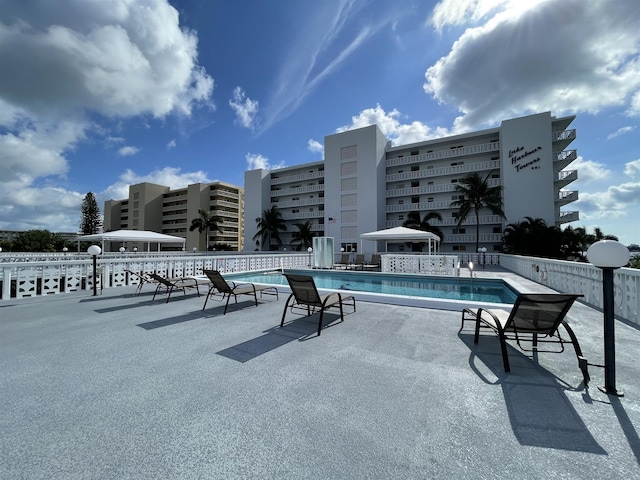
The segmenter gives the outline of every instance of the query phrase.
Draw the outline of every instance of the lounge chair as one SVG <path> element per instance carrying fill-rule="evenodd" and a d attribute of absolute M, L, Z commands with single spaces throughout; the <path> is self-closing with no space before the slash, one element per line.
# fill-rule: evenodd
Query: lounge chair
<path fill-rule="evenodd" d="M 197 280 L 193 278 L 183 278 L 169 279 L 154 273 L 149 274 L 149 276 L 152 280 L 158 283 L 152 301 L 155 300 L 155 297 L 161 288 L 166 288 L 167 294 L 166 303 L 168 303 L 171 295 L 174 290 L 178 290 L 183 291 L 185 295 L 188 288 L 195 289 L 199 297 L 200 294 L 199 289 L 199 284 Z"/>
<path fill-rule="evenodd" d="M 365 258 L 364 254 L 357 254 L 355 258 L 354 265 L 355 270 L 360 269 L 362 270 L 364 267 L 365 262 Z"/>
<path fill-rule="evenodd" d="M 129 275 L 129 284 L 134 284 L 134 280 L 136 283 L 136 294 L 140 294 L 143 286 L 148 283 L 156 283 L 146 274 L 141 274 L 125 268 L 125 272 Z"/>
<path fill-rule="evenodd" d="M 346 269 L 347 267 L 350 263 L 350 254 L 348 253 L 343 253 L 339 262 L 335 263 L 334 262 L 333 268 L 338 269 L 338 268 L 342 269 Z"/>
<path fill-rule="evenodd" d="M 233 296 L 236 303 L 238 295 L 249 295 L 254 297 L 255 305 L 258 307 L 257 292 L 261 292 L 261 298 L 263 293 L 276 296 L 278 300 L 278 292 L 277 288 L 272 286 L 249 283 L 236 284 L 235 282 L 227 282 L 218 270 L 208 270 L 206 269 L 202 271 L 211 280 L 211 285 L 208 292 L 203 307 L 203 311 L 206 307 L 209 297 L 215 295 L 216 291 L 222 294 L 222 300 L 227 299 L 223 315 L 226 313 L 231 296 Z"/>
<path fill-rule="evenodd" d="M 292 292 L 286 302 L 280 326 L 283 327 L 287 310 L 290 305 L 291 311 L 295 308 L 302 308 L 307 310 L 307 317 L 319 310 L 320 314 L 318 325 L 318 337 L 321 333 L 324 312 L 330 308 L 335 307 L 339 308 L 340 312 L 340 321 L 344 321 L 343 305 L 348 305 L 353 307 L 353 311 L 356 311 L 355 297 L 351 296 L 344 296 L 340 293 L 333 293 L 322 295 L 318 293 L 314 280 L 311 276 L 292 274 L 284 274 L 291 288 Z M 293 302 L 289 305 L 291 299 Z"/>
<path fill-rule="evenodd" d="M 578 360 L 578 365 L 583 375 L 585 387 L 589 384 L 588 364 L 582 353 L 578 340 L 571 328 L 564 319 L 575 300 L 584 295 L 572 294 L 544 294 L 526 293 L 518 296 L 510 313 L 501 309 L 489 310 L 480 307 L 477 312 L 470 309 L 463 310 L 463 325 L 465 320 L 475 319 L 475 326 L 474 343 L 478 343 L 480 328 L 492 329 L 499 336 L 505 373 L 510 371 L 506 340 L 515 340 L 519 348 L 527 353 L 533 351 L 559 353 L 564 351 L 564 343 L 572 343 Z M 538 350 L 538 343 L 555 343 L 560 345 L 558 350 Z M 569 336 L 569 339 L 561 337 L 559 330 L 561 324 Z M 530 349 L 523 346 L 523 342 L 531 343 Z"/>
<path fill-rule="evenodd" d="M 380 270 L 381 266 L 381 258 L 380 254 L 372 254 L 370 262 L 363 265 L 363 269 L 366 270 L 376 270 L 376 271 Z"/>

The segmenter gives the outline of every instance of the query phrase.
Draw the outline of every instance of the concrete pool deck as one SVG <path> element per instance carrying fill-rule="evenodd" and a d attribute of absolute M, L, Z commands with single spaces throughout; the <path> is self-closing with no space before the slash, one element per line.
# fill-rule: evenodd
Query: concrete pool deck
<path fill-rule="evenodd" d="M 540 354 L 533 359 L 510 347 L 511 373 L 504 374 L 497 337 L 487 336 L 474 346 L 470 326 L 460 332 L 460 312 L 358 301 L 357 311 L 315 336 L 317 320 L 288 314 L 285 328 L 278 328 L 287 294 L 262 299 L 258 308 L 243 298 L 223 316 L 224 303 L 212 301 L 202 312 L 203 296 L 175 294 L 167 304 L 162 296 L 151 303 L 152 287 L 134 296 L 135 287 L 118 287 L 95 297 L 85 291 L 0 303 L 0 426 L 0 478 L 15 479 L 337 478 L 429 479 L 640 478 L 640 330 L 616 321 L 617 385 L 625 397 L 608 397 L 596 388 L 603 383 L 603 369 L 591 367 L 592 387 L 585 389 L 571 348 L 561 354 Z M 577 303 L 568 316 L 590 363 L 602 363 L 602 313 Z M 528 291 L 549 291 L 544 286 L 516 277 Z M 512 276 L 505 272 L 477 271 L 478 275 Z"/>

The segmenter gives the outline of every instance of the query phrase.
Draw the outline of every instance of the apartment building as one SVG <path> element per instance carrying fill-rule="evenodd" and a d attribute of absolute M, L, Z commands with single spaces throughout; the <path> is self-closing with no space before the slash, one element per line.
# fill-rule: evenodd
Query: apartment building
<path fill-rule="evenodd" d="M 429 222 L 444 232 L 440 252 L 474 252 L 476 243 L 476 217 L 472 213 L 458 227 L 458 208 L 450 206 L 458 197 L 454 187 L 471 173 L 477 172 L 493 186 L 502 186 L 504 218 L 484 208 L 480 213 L 479 245 L 489 252 L 500 251 L 504 226 L 523 220 L 526 216 L 544 219 L 548 225 L 559 225 L 578 220 L 578 212 L 562 209 L 578 198 L 578 192 L 564 189 L 577 178 L 577 170 L 565 170 L 577 156 L 576 150 L 566 150 L 576 137 L 576 130 L 568 128 L 576 116 L 557 118 L 547 112 L 503 121 L 500 127 L 406 145 L 392 146 L 376 125 L 326 136 L 324 140 L 325 160 L 274 170 L 259 169 L 245 172 L 245 248 L 268 250 L 267 246 L 257 246 L 253 237 L 257 231 L 255 221 L 265 209 L 275 206 L 280 210 L 288 230 L 282 234 L 283 245 L 270 248 L 292 249 L 291 236 L 297 229 L 293 224 L 310 220 L 317 235 L 334 237 L 336 249 L 366 253 L 383 250 L 386 246 L 360 241 L 360 234 L 402 225 L 410 212 L 419 212 L 421 218 L 429 212 L 438 212 L 443 219 Z M 411 246 L 402 243 L 387 245 L 388 251 L 409 251 Z"/>
<path fill-rule="evenodd" d="M 218 181 L 208 184 L 190 184 L 186 188 L 171 190 L 169 187 L 146 182 L 130 186 L 128 199 L 106 201 L 104 207 L 104 231 L 124 229 L 152 231 L 186 238 L 186 249 L 196 248 L 200 251 L 210 249 L 217 244 L 226 244 L 231 246 L 233 250 L 242 250 L 244 237 L 243 226 L 243 210 L 244 192 L 241 187 Z M 199 218 L 199 208 L 223 219 L 218 225 L 222 228 L 222 232 L 214 231 L 209 232 L 209 240 L 204 239 L 206 234 L 188 230 L 193 219 Z"/>

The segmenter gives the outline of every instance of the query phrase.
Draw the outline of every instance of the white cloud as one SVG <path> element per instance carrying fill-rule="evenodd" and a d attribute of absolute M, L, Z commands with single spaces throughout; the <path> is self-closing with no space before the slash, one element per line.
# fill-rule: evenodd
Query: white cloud
<path fill-rule="evenodd" d="M 612 133 L 607 136 L 607 140 L 609 140 L 628 133 L 632 132 L 637 127 L 633 126 L 626 126 L 617 130 L 616 132 Z"/>
<path fill-rule="evenodd" d="M 404 125 L 400 121 L 401 115 L 399 111 L 395 109 L 387 113 L 377 104 L 376 107 L 363 110 L 360 114 L 352 117 L 352 124 L 336 128 L 336 133 L 376 124 L 381 131 L 393 144 L 400 145 L 418 142 L 434 138 L 439 138 L 450 134 L 446 129 L 440 127 L 433 129 L 423 123 L 416 121 Z"/>
<path fill-rule="evenodd" d="M 165 0 L 120 0 L 93 2 L 66 0 L 62 9 L 59 3 L 43 0 L 3 0 L 0 24 L 0 63 L 2 70 L 0 82 L 0 167 L 3 172 L 0 182 L 0 200 L 3 204 L 3 228 L 17 228 L 28 223 L 58 231 L 62 225 L 48 222 L 55 217 L 40 214 L 58 199 L 84 195 L 76 192 L 48 191 L 53 197 L 33 193 L 63 178 L 69 169 L 67 154 L 93 130 L 104 137 L 104 146 L 111 147 L 124 141 L 121 137 L 113 136 L 100 125 L 102 118 L 116 119 L 148 115 L 159 118 L 172 114 L 189 115 L 195 107 L 202 105 L 212 106 L 213 79 L 197 64 L 197 37 L 193 32 L 180 28 L 177 11 Z M 41 206 L 30 213 L 14 201 L 32 195 Z"/>
<path fill-rule="evenodd" d="M 309 151 L 316 153 L 322 153 L 324 152 L 324 148 L 323 144 L 315 140 L 311 139 L 309 139 L 307 143 L 307 147 Z"/>
<path fill-rule="evenodd" d="M 237 86 L 234 90 L 232 99 L 229 100 L 229 104 L 236 114 L 236 123 L 246 128 L 253 130 L 255 126 L 254 122 L 259 108 L 259 102 L 251 100 L 245 93 L 241 87 Z"/>
<path fill-rule="evenodd" d="M 167 143 L 166 148 L 168 150 L 170 150 L 176 147 L 176 141 L 174 138 Z"/>
<path fill-rule="evenodd" d="M 247 164 L 247 170 L 262 169 L 269 170 L 281 168 L 285 166 L 283 162 L 272 166 L 268 158 L 260 154 L 247 153 L 245 157 Z"/>
<path fill-rule="evenodd" d="M 134 146 L 124 146 L 117 150 L 118 155 L 122 157 L 135 155 L 136 154 L 140 151 L 140 149 Z"/>
<path fill-rule="evenodd" d="M 578 201 L 571 204 L 580 210 L 581 217 L 586 220 L 628 217 L 632 221 L 637 222 L 637 218 L 640 202 L 640 182 L 630 182 L 610 187 L 605 191 L 592 193 L 580 193 Z"/>
<path fill-rule="evenodd" d="M 640 178 L 640 159 L 634 161 L 626 163 L 625 166 L 624 173 L 628 176 L 635 178 L 637 174 Z"/>
<path fill-rule="evenodd" d="M 590 160 L 585 160 L 582 156 L 577 156 L 579 157 L 566 168 L 570 170 L 578 170 L 579 174 L 579 181 L 582 183 L 587 183 L 606 179 L 611 176 L 611 171 L 606 168 L 604 164 Z"/>
<path fill-rule="evenodd" d="M 457 132 L 467 131 L 484 125 L 495 124 L 503 118 L 550 110 L 557 115 L 580 112 L 596 113 L 607 107 L 625 105 L 640 88 L 640 63 L 638 59 L 638 41 L 637 4 L 632 1 L 611 2 L 600 0 L 566 0 L 561 2 L 543 1 L 524 7 L 528 3 L 514 0 L 506 2 L 472 1 L 460 2 L 447 0 L 436 6 L 436 13 L 459 5 L 459 11 L 433 17 L 436 29 L 448 24 L 463 25 L 483 20 L 479 26 L 466 29 L 448 53 L 425 71 L 424 91 L 440 102 L 454 106 L 463 114 L 455 122 Z M 576 30 L 590 33 L 581 36 Z"/>

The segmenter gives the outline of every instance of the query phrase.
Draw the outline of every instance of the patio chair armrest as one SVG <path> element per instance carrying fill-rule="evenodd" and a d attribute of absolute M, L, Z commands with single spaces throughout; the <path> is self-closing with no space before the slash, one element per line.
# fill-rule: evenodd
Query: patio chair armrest
<path fill-rule="evenodd" d="M 476 321 L 485 325 L 490 328 L 491 328 L 500 333 L 503 333 L 503 328 L 501 323 L 499 319 L 492 311 L 482 308 L 478 308 L 476 316 Z M 483 319 L 483 314 L 487 314 L 491 320 L 490 322 L 485 316 Z"/>

